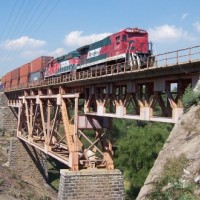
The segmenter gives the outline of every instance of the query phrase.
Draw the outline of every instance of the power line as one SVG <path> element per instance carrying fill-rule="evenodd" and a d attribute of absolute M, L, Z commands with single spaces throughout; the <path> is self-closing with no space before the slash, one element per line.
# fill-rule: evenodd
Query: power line
<path fill-rule="evenodd" d="M 23 0 L 21 5 L 20 6 L 20 7 L 15 18 L 14 19 L 13 25 L 11 30 L 11 32 L 10 30 L 7 37 L 9 38 L 10 37 L 12 36 L 12 33 L 15 29 L 16 28 L 12 28 L 15 26 L 15 27 L 18 25 L 15 24 L 18 19 L 19 16 L 24 4 L 25 0 Z M 10 36 L 10 35 L 11 35 L 11 36 Z"/>
<path fill-rule="evenodd" d="M 39 30 L 42 25 L 43 23 L 44 25 L 44 23 L 50 15 L 55 8 L 57 7 L 59 3 L 56 3 L 55 6 L 54 5 L 50 11 L 49 11 L 47 15 L 44 19 L 39 25 L 37 29 L 35 30 L 34 34 Z M 59 0 L 59 2 L 60 2 L 60 1 Z"/>
<path fill-rule="evenodd" d="M 3 40 L 4 33 L 11 19 L 15 9 L 16 9 L 17 3 L 20 1 L 16 1 L 10 13 L 7 21 L 4 27 L 0 37 L 0 41 Z"/>
<path fill-rule="evenodd" d="M 54 5 L 50 7 L 50 2 L 49 0 L 47 4 L 45 4 L 45 8 L 42 8 L 42 11 L 40 13 L 36 12 L 32 12 L 34 13 L 38 13 L 38 15 L 34 15 L 37 17 L 35 17 L 32 15 L 31 19 L 35 19 L 30 21 L 33 23 L 30 23 L 31 22 L 27 20 L 26 23 L 29 23 L 28 25 L 29 25 L 27 29 L 27 26 L 25 26 L 23 27 L 24 31 L 28 30 L 28 33 L 33 31 L 35 26 L 36 27 L 34 32 L 31 34 L 29 35 L 34 35 L 41 27 L 42 25 L 48 18 L 53 11 L 58 5 L 60 1 L 56 1 L 55 4 L 51 4 Z M 12 52 L 8 53 L 8 57 L 9 56 L 13 55 L 12 57 L 13 57 L 12 61 L 11 61 L 8 63 L 7 63 L 9 66 L 13 64 L 14 60 L 14 55 L 15 54 L 20 50 L 16 48 L 15 47 L 14 52 Z M 36 9 L 34 10 L 39 10 L 40 6 L 41 8 L 41 2 L 42 2 L 41 0 L 39 4 L 38 4 Z M 35 25 L 38 21 L 39 25 L 37 26 Z M 29 26 L 33 27 L 34 28 L 29 29 Z M 41 22 L 39 21 L 41 18 Z"/>
<path fill-rule="evenodd" d="M 34 28 L 36 24 L 39 20 L 40 19 L 41 19 L 45 12 L 48 8 L 50 4 L 51 0 L 50 2 L 49 0 L 45 6 L 45 9 L 41 11 L 43 12 L 39 13 L 39 14 L 35 20 L 32 26 L 31 25 L 31 29 L 28 31 L 31 32 L 33 28 Z"/>
<path fill-rule="evenodd" d="M 31 24 L 31 27 L 35 27 L 36 21 L 37 23 L 40 18 L 41 20 L 41 16 L 46 12 L 47 9 L 48 11 L 48 6 L 50 5 L 50 1 L 49 0 L 47 4 L 44 4 L 44 8 L 39 12 L 38 13 L 38 14 L 32 24 L 29 23 L 30 26 Z M 18 47 L 14 48 L 14 52 L 12 52 L 12 56 L 13 55 L 19 51 L 21 50 L 16 48 Z M 13 60 L 9 62 L 9 66 L 10 65 L 15 61 L 12 59 Z M 39 6 L 38 5 L 37 10 L 41 5 L 40 3 Z M 30 29 L 27 29 L 29 33 L 30 31 L 31 33 Z"/>
<path fill-rule="evenodd" d="M 13 31 L 12 36 L 13 34 L 16 38 L 17 37 L 17 33 L 18 35 L 20 31 L 21 32 L 23 25 L 22 27 L 23 16 L 26 20 L 27 18 L 27 17 L 23 15 L 26 15 L 24 14 L 29 15 L 29 11 L 31 10 L 32 6 L 30 2 L 33 0 L 28 0 L 30 1 L 26 1 L 27 3 L 26 7 L 24 9 L 21 13 L 21 15 L 18 21 L 21 21 L 21 24 L 18 23 L 18 25 L 17 23 Z M 34 2 L 36 2 L 35 0 Z"/>
<path fill-rule="evenodd" d="M 13 26 L 12 27 L 10 31 L 8 31 L 7 38 L 11 37 L 12 36 L 12 32 L 13 32 L 15 28 L 13 28 L 15 25 L 16 27 L 16 20 L 17 22 L 19 15 L 20 17 L 20 13 L 22 9 L 25 2 L 25 0 L 23 0 L 21 4 L 19 6 L 19 11 L 18 9 L 15 18 L 14 16 L 14 21 L 12 22 Z M 2 53 L 3 49 L 0 49 L 0 53 L 3 58 L 5 56 L 6 58 L 5 53 L 6 55 L 5 51 L 3 52 Z M 16 10 L 16 7 L 15 8 Z"/>
<path fill-rule="evenodd" d="M 45 2 L 41 0 L 39 0 L 39 4 L 35 6 L 37 7 L 34 8 L 34 11 L 32 8 L 33 11 L 29 18 L 31 20 L 27 20 L 23 30 L 23 32 L 27 31 L 29 28 L 30 27 L 31 29 L 33 22 L 34 24 L 35 19 L 34 19 L 36 15 L 38 10 L 40 10 L 40 8 L 42 4 L 42 2 Z"/>
<path fill-rule="evenodd" d="M 29 18 L 31 20 L 34 19 L 34 15 L 38 14 L 37 13 L 37 11 L 40 7 L 42 3 L 43 2 L 45 1 L 39 0 L 39 4 L 36 4 L 37 1 L 35 0 L 33 5 L 35 6 L 36 5 L 35 9 L 31 9 L 34 11 L 31 13 L 31 16 L 29 12 L 28 15 L 29 16 L 31 17 L 30 18 L 26 17 L 25 24 L 31 25 L 30 21 L 29 22 Z M 15 48 L 12 49 L 12 51 L 8 51 L 5 53 L 3 54 L 7 54 L 4 56 L 8 58 L 11 57 L 13 57 L 13 59 L 8 63 L 6 64 L 9 65 L 13 62 L 14 62 L 14 54 L 19 50 L 16 46 Z M 25 26 L 23 27 L 24 31 L 27 29 L 27 26 Z M 21 31 L 20 27 L 19 28 Z M 16 29 L 15 32 L 17 31 Z M 24 10 L 26 10 L 25 8 Z M 19 11 L 18 12 L 19 14 Z"/>

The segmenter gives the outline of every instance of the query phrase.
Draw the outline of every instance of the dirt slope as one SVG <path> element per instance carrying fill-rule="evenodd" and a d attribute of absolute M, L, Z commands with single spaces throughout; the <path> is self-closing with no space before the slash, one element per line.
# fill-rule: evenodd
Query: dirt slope
<path fill-rule="evenodd" d="M 2 136 L 0 133 L 0 200 L 12 200 L 16 199 L 25 200 L 53 200 L 57 199 L 57 193 L 52 190 L 48 185 L 44 185 L 44 183 L 28 182 L 23 180 L 13 171 L 9 169 L 6 165 L 7 159 L 8 161 L 7 153 L 10 137 L 6 136 L 8 135 Z"/>
<path fill-rule="evenodd" d="M 190 109 L 187 113 L 183 114 L 179 120 L 174 127 L 171 133 L 159 155 L 144 184 L 136 200 L 144 200 L 148 199 L 148 194 L 152 191 L 153 187 L 153 183 L 162 175 L 163 167 L 169 158 L 182 156 L 180 155 L 184 153 L 189 162 L 186 169 L 183 170 L 183 176 L 184 173 L 188 174 L 188 178 L 191 182 L 195 180 L 200 183 L 200 180 L 197 180 L 200 176 L 198 173 L 200 173 L 200 104 L 199 106 L 195 106 Z M 195 191 L 200 200 L 200 193 L 199 188 Z"/>

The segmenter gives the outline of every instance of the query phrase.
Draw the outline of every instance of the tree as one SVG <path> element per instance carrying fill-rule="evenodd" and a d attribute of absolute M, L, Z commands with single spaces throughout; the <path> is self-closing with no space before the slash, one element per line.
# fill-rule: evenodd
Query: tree
<path fill-rule="evenodd" d="M 132 199 L 136 198 L 138 194 L 140 189 L 143 185 L 146 178 L 156 158 L 171 130 L 172 126 L 171 124 L 156 123 L 148 122 L 150 123 L 144 122 L 139 123 L 134 121 L 128 120 L 114 120 L 114 140 L 117 147 L 115 162 L 116 167 L 122 171 L 124 175 L 125 179 L 125 184 L 127 195 L 127 199 Z"/>

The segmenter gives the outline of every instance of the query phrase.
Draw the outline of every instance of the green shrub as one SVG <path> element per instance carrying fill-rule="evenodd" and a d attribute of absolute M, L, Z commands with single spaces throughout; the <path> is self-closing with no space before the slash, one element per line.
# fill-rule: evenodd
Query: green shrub
<path fill-rule="evenodd" d="M 186 89 L 184 94 L 183 97 L 183 102 L 184 110 L 186 110 L 192 106 L 195 105 L 197 105 L 200 100 L 200 92 L 194 91 L 191 87 L 191 85 L 189 85 Z"/>
<path fill-rule="evenodd" d="M 169 182 L 176 182 L 181 176 L 183 172 L 183 168 L 185 168 L 187 164 L 188 161 L 184 154 L 183 154 L 178 158 L 174 158 L 168 159 L 166 165 L 164 167 L 163 177 L 169 181 L 167 182 L 171 181 Z"/>
<path fill-rule="evenodd" d="M 180 157 L 167 160 L 166 164 L 165 164 L 163 172 L 160 177 L 155 184 L 154 191 L 149 195 L 149 199 L 152 200 L 197 200 L 197 198 L 194 193 L 195 185 L 194 183 L 188 183 L 184 185 L 184 184 L 181 180 L 183 174 L 183 170 L 187 165 L 188 161 L 186 157 L 182 154 Z"/>

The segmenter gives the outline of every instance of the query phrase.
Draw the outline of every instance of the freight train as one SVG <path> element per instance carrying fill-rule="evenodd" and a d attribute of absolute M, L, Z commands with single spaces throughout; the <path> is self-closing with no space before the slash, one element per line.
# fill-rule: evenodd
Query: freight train
<path fill-rule="evenodd" d="M 83 46 L 65 55 L 56 58 L 43 56 L 34 60 L 29 63 L 6 74 L 2 79 L 6 89 L 26 82 L 31 82 L 35 80 L 43 79 L 47 79 L 51 77 L 58 76 L 68 73 L 76 73 L 77 71 L 88 70 L 92 70 L 96 68 L 118 63 L 122 63 L 126 62 L 128 66 L 133 66 L 137 68 L 144 68 L 148 66 L 151 66 L 154 61 L 154 58 L 152 50 L 152 44 L 148 40 L 148 34 L 145 30 L 137 28 L 127 28 L 119 32 L 111 35 L 101 40 L 88 45 Z M 14 77 L 11 77 L 13 73 Z"/>

